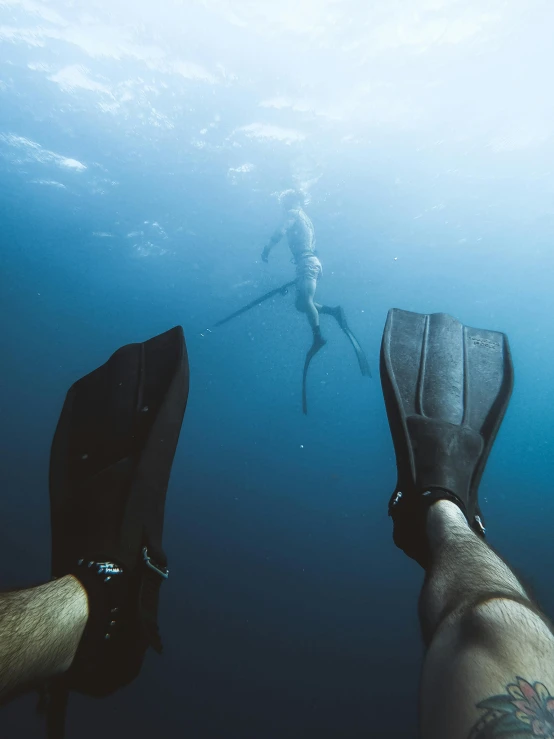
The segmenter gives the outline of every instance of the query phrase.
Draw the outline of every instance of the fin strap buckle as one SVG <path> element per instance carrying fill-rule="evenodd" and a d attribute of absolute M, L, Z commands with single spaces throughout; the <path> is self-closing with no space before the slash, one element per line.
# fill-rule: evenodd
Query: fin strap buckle
<path fill-rule="evenodd" d="M 149 568 L 157 574 L 163 579 L 168 579 L 169 575 L 169 571 L 167 567 L 161 567 L 154 563 L 148 553 L 148 549 L 145 545 L 142 550 L 143 559 L 147 567 Z"/>

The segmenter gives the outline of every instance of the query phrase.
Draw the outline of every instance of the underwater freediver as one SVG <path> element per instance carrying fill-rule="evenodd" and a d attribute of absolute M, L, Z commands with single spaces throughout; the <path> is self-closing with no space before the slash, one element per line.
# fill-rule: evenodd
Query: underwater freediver
<path fill-rule="evenodd" d="M 267 263 L 272 249 L 286 236 L 292 254 L 292 258 L 296 266 L 296 307 L 298 311 L 305 313 L 313 334 L 313 342 L 306 356 L 303 375 L 303 411 L 307 414 L 306 381 L 308 369 L 313 356 L 326 344 L 326 339 L 322 336 L 320 324 L 320 314 L 333 316 L 349 340 L 354 350 L 363 376 L 371 376 L 369 364 L 360 344 L 348 326 L 344 311 L 341 306 L 330 307 L 315 302 L 317 283 L 322 274 L 322 266 L 315 249 L 315 230 L 312 222 L 305 210 L 306 198 L 305 194 L 299 190 L 289 189 L 280 194 L 279 201 L 284 213 L 283 221 L 273 234 L 261 255 L 262 260 Z"/>
<path fill-rule="evenodd" d="M 392 309 L 383 334 L 380 368 L 382 387 L 396 458 L 398 481 L 389 503 L 395 544 L 425 569 L 425 579 L 419 602 L 419 617 L 426 650 L 420 688 L 420 726 L 422 739 L 517 739 L 554 736 L 554 632 L 551 624 L 504 561 L 484 542 L 485 530 L 478 500 L 478 486 L 512 393 L 513 371 L 507 338 L 502 333 L 467 327 L 446 314 L 425 315 Z M 124 347 L 100 368 L 76 383 L 68 394 L 55 435 L 51 453 L 52 581 L 36 587 L 0 594 L 0 698 L 5 699 L 43 679 L 52 681 L 49 737 L 63 737 L 64 698 L 70 689 L 102 697 L 132 680 L 139 671 L 147 644 L 159 646 L 156 623 L 158 588 L 167 575 L 167 563 L 161 547 L 165 492 L 187 398 L 188 368 L 182 332 L 176 329 L 144 343 Z M 380 730 L 376 719 L 359 732 Z M 366 669 L 380 679 L 375 663 Z"/>

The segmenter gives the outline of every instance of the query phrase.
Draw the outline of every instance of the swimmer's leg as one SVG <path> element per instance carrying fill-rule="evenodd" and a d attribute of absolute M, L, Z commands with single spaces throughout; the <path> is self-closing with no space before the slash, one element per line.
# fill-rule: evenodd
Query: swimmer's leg
<path fill-rule="evenodd" d="M 0 594 L 0 699 L 3 703 L 13 692 L 67 671 L 74 660 L 81 637 L 88 619 L 89 611 L 87 593 L 75 577 L 68 575 L 31 589 L 15 591 Z"/>
<path fill-rule="evenodd" d="M 423 739 L 483 739 L 496 737 L 553 736 L 554 716 L 554 638 L 551 624 L 534 603 L 511 570 L 469 526 L 459 507 L 449 500 L 439 500 L 429 508 L 426 520 L 426 534 L 431 556 L 419 605 L 419 613 L 427 649 L 422 676 L 420 715 Z"/>
<path fill-rule="evenodd" d="M 309 323 L 314 335 L 314 340 L 317 339 L 324 343 L 326 342 L 321 336 L 318 308 L 314 301 L 317 283 L 316 279 L 308 277 L 303 277 L 298 280 L 297 287 L 296 306 L 297 310 L 306 314 Z"/>

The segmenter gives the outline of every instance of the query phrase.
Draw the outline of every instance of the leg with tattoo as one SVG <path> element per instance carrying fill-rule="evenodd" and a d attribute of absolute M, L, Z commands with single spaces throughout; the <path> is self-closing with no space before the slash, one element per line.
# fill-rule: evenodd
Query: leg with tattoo
<path fill-rule="evenodd" d="M 420 601 L 420 617 L 424 639 L 428 648 L 422 676 L 421 717 L 424 739 L 496 739 L 518 739 L 529 736 L 554 737 L 554 639 L 549 622 L 532 601 L 508 566 L 471 530 L 458 507 L 449 501 L 439 501 L 430 508 L 427 517 L 427 534 L 431 557 Z"/>
<path fill-rule="evenodd" d="M 422 675 L 421 718 L 423 739 L 519 739 L 530 736 L 554 737 L 554 639 L 551 626 L 507 565 L 484 543 L 485 528 L 478 498 L 478 485 L 509 401 L 514 376 L 507 337 L 499 332 L 468 327 L 446 314 L 423 315 L 394 309 L 389 312 L 381 350 L 381 381 L 396 454 L 398 480 L 388 508 L 394 524 L 394 541 L 405 553 L 419 562 L 427 573 L 418 610 L 427 651 Z"/>

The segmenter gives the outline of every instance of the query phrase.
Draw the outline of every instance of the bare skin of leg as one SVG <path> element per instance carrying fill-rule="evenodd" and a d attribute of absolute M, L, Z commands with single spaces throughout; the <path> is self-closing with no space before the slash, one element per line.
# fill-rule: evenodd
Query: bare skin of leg
<path fill-rule="evenodd" d="M 421 692 L 421 722 L 423 739 L 520 739 L 525 736 L 554 737 L 554 637 L 549 622 L 533 603 L 511 570 L 469 527 L 460 509 L 450 501 L 438 501 L 429 510 L 426 525 L 432 560 L 421 595 L 419 607 L 423 636 L 428 648 L 423 668 Z"/>
<path fill-rule="evenodd" d="M 318 303 L 314 301 L 317 285 L 317 280 L 306 277 L 297 283 L 296 309 L 306 314 L 312 331 L 316 331 L 320 324 L 319 314 L 326 314 L 335 315 L 337 309 L 326 306 Z"/>
<path fill-rule="evenodd" d="M 66 576 L 57 580 L 29 589 L 0 594 L 0 698 L 5 698 L 13 691 L 35 682 L 64 672 L 71 666 L 88 617 L 88 600 L 85 590 L 74 576 Z"/>
<path fill-rule="evenodd" d="M 319 314 L 314 299 L 316 291 L 317 283 L 315 279 L 305 277 L 298 281 L 297 287 L 296 306 L 297 310 L 306 314 L 309 323 L 311 328 L 315 332 L 319 326 Z"/>

